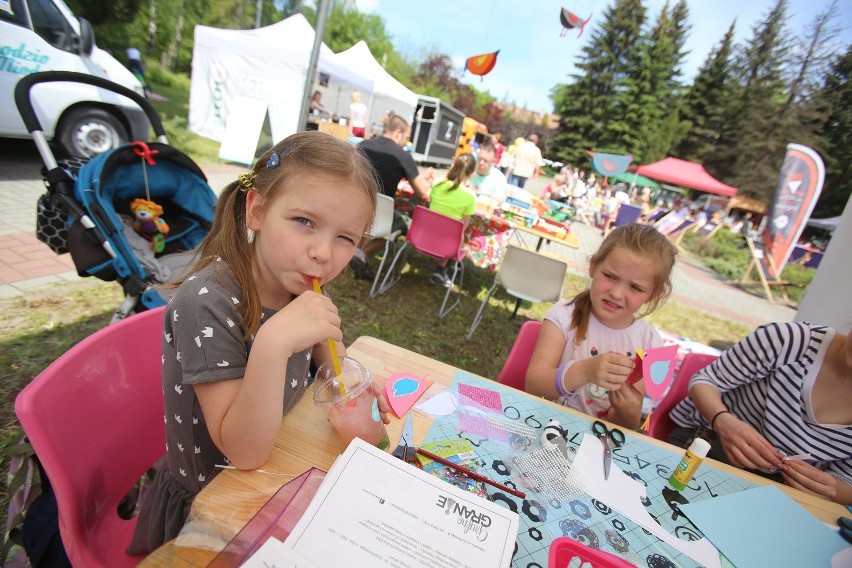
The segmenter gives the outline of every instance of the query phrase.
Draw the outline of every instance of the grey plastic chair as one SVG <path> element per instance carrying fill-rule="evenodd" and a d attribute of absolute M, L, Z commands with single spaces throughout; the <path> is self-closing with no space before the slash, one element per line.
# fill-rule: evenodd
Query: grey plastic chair
<path fill-rule="evenodd" d="M 493 282 L 481 304 L 467 334 L 467 340 L 471 339 L 483 316 L 489 300 L 499 284 L 508 293 L 516 298 L 516 305 L 512 317 L 516 316 L 521 300 L 537 303 L 546 302 L 554 302 L 560 299 L 565 277 L 568 267 L 567 262 L 515 245 L 508 245 Z"/>
<path fill-rule="evenodd" d="M 370 297 L 375 297 L 378 293 L 379 284 L 381 281 L 383 269 L 387 260 L 392 257 L 396 247 L 396 239 L 401 235 L 401 230 L 393 231 L 394 211 L 394 199 L 388 195 L 377 194 L 377 205 L 373 224 L 368 237 L 375 239 L 385 239 L 385 245 L 370 291 Z"/>

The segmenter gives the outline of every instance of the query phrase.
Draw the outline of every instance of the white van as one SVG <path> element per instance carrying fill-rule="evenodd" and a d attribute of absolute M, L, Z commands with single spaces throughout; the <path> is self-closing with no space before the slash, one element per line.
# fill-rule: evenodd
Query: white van
<path fill-rule="evenodd" d="M 13 102 L 15 85 L 22 76 L 41 71 L 73 71 L 102 77 L 142 94 L 142 85 L 132 73 L 112 56 L 95 46 L 92 26 L 84 19 L 77 19 L 62 0 L 0 0 L 0 100 L 8 101 L 0 106 L 0 137 L 26 138 L 30 136 Z M 106 151 L 132 140 L 148 140 L 149 123 L 141 109 L 126 98 L 88 85 L 63 82 L 37 84 L 32 91 L 33 104 L 46 137 L 52 140 L 62 153 L 77 157 L 89 157 Z"/>

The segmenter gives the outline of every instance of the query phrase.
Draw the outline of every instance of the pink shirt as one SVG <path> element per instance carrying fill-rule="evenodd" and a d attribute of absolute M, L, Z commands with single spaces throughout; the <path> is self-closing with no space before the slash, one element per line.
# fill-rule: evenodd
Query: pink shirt
<path fill-rule="evenodd" d="M 662 339 L 654 327 L 642 320 L 637 319 L 626 329 L 610 329 L 597 320 L 594 315 L 590 315 L 588 331 L 584 340 L 578 344 L 575 343 L 576 330 L 570 328 L 574 306 L 569 304 L 566 299 L 555 304 L 547 313 L 545 319 L 554 323 L 564 335 L 566 343 L 560 362 L 576 361 L 591 357 L 600 353 L 613 352 L 624 354 L 632 358 L 637 349 L 647 349 L 663 346 Z M 555 401 L 598 418 L 604 417 L 610 407 L 607 390 L 591 383 L 587 383 L 565 396 L 559 398 Z"/>

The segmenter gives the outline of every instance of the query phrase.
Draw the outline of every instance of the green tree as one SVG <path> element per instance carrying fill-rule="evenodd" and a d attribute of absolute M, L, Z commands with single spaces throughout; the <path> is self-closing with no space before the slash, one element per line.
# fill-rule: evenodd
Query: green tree
<path fill-rule="evenodd" d="M 556 85 L 551 92 L 555 112 L 560 116 L 559 128 L 549 145 L 549 155 L 566 162 L 579 163 L 587 159 L 586 151 L 590 149 L 605 150 L 598 145 L 605 125 L 610 118 L 610 112 L 618 88 L 628 71 L 626 63 L 633 53 L 646 17 L 646 12 L 641 0 L 616 0 L 615 4 L 604 13 L 601 26 L 593 31 L 588 42 L 582 49 L 577 74 L 573 75 L 571 83 Z"/>
<path fill-rule="evenodd" d="M 678 108 L 682 86 L 678 79 L 685 54 L 683 48 L 690 27 L 687 23 L 688 11 L 685 1 L 681 0 L 670 10 L 667 3 L 662 9 L 656 23 L 649 33 L 641 38 L 634 55 L 625 61 L 628 71 L 619 88 L 615 98 L 612 119 L 606 123 L 600 142 L 605 147 L 631 153 L 637 161 L 645 162 L 658 160 L 666 156 L 670 150 L 673 141 L 680 133 Z"/>
<path fill-rule="evenodd" d="M 828 118 L 824 123 L 821 133 L 821 152 L 826 168 L 826 173 L 823 191 L 815 209 L 814 215 L 819 217 L 840 215 L 852 194 L 852 81 L 852 44 L 848 44 L 844 53 L 837 55 L 824 81 L 824 85 L 819 94 L 819 98 L 827 102 Z"/>
<path fill-rule="evenodd" d="M 703 163 L 704 157 L 712 153 L 719 140 L 725 113 L 730 103 L 732 83 L 732 64 L 733 38 L 736 22 L 734 20 L 718 45 L 706 58 L 685 97 L 681 110 L 684 123 L 687 127 L 686 135 L 680 142 L 675 153 L 684 159 Z"/>
<path fill-rule="evenodd" d="M 792 76 L 781 112 L 786 119 L 782 125 L 782 138 L 804 144 L 818 149 L 820 132 L 828 116 L 828 101 L 823 100 L 821 90 L 836 56 L 837 40 L 840 30 L 836 23 L 838 12 L 836 0 L 834 0 L 826 9 L 815 17 L 794 53 L 792 59 Z"/>
<path fill-rule="evenodd" d="M 734 69 L 736 81 L 720 135 L 720 142 L 706 162 L 711 173 L 740 189 L 746 195 L 769 201 L 773 194 L 787 141 L 779 135 L 785 118 L 782 111 L 787 89 L 785 72 L 788 68 L 791 39 L 786 27 L 788 0 L 778 0 L 764 19 L 753 28 L 753 36 L 736 57 Z"/>
<path fill-rule="evenodd" d="M 350 48 L 361 40 L 366 42 L 375 58 L 380 61 L 393 50 L 391 37 L 386 31 L 384 21 L 379 15 L 361 13 L 351 0 L 334 3 L 330 11 L 325 30 L 324 41 L 333 52 L 339 52 Z"/>

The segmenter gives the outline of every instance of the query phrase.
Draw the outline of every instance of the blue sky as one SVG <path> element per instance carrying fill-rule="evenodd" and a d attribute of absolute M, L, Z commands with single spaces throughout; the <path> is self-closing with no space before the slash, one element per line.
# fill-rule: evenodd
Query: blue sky
<path fill-rule="evenodd" d="M 582 47 L 612 1 L 596 0 L 432 0 L 355 0 L 360 10 L 382 16 L 397 50 L 420 58 L 427 53 L 437 51 L 451 56 L 459 70 L 463 69 L 465 59 L 470 56 L 501 50 L 494 70 L 482 79 L 466 72 L 464 80 L 498 97 L 539 112 L 549 112 L 553 109 L 548 95 L 555 84 L 567 81 Z M 719 42 L 732 21 L 737 18 L 735 40 L 741 42 L 752 38 L 752 28 L 763 20 L 775 2 L 771 0 L 692 0 L 689 4 L 692 28 L 685 48 L 690 51 L 683 64 L 683 79 L 690 81 L 709 53 Z M 788 30 L 796 35 L 803 34 L 816 15 L 829 5 L 830 0 L 790 0 Z M 852 0 L 838 0 L 838 23 L 843 29 L 839 37 L 838 51 L 852 41 Z M 574 29 L 560 38 L 559 10 L 563 7 L 585 19 L 592 13 L 592 18 L 580 38 Z M 656 19 L 666 0 L 644 0 L 651 23 Z"/>

